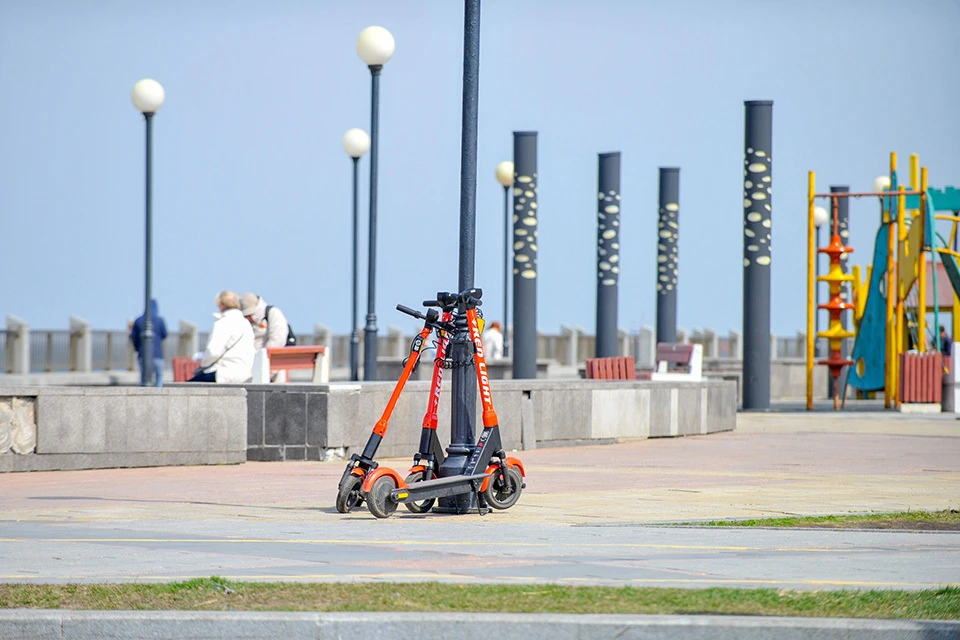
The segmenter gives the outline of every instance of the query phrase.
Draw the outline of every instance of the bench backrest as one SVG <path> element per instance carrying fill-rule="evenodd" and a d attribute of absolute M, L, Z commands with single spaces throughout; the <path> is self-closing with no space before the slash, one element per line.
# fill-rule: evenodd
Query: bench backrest
<path fill-rule="evenodd" d="M 656 360 L 659 362 L 666 362 L 678 364 L 689 364 L 694 350 L 694 345 L 690 344 L 658 343 L 656 353 Z"/>
<path fill-rule="evenodd" d="M 588 359 L 586 362 L 586 378 L 591 379 L 614 380 L 631 380 L 636 379 L 636 374 L 635 359 L 630 356 L 625 357 L 605 357 Z"/>

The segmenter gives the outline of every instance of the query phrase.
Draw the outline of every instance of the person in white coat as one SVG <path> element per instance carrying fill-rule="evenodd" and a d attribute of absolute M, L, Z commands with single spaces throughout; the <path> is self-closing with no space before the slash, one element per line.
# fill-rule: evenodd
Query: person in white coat
<path fill-rule="evenodd" d="M 491 360 L 503 358 L 503 336 L 499 322 L 493 321 L 485 330 L 482 335 L 482 340 L 485 360 Z"/>
<path fill-rule="evenodd" d="M 240 303 L 238 295 L 232 291 L 222 291 L 215 300 L 220 312 L 214 315 L 216 320 L 210 333 L 206 347 L 201 360 L 200 371 L 188 381 L 192 382 L 242 383 L 250 381 L 251 377 L 255 350 L 253 330 L 240 311 Z"/>

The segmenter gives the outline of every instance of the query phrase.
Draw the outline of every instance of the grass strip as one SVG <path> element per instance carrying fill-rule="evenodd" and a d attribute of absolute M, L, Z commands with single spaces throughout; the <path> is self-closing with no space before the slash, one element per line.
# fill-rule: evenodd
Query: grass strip
<path fill-rule="evenodd" d="M 763 518 L 744 520 L 723 520 L 694 523 L 683 523 L 689 525 L 727 527 L 771 527 L 836 528 L 885 529 L 908 530 L 936 530 L 953 531 L 960 530 L 960 510 L 948 510 L 938 511 L 913 511 L 845 516 L 826 516 Z"/>
<path fill-rule="evenodd" d="M 233 582 L 216 577 L 162 584 L 58 585 L 0 584 L 0 608 L 23 608 L 104 610 L 363 611 L 656 614 L 700 614 L 960 620 L 960 588 L 951 587 L 922 591 L 871 590 L 811 591 L 715 588 L 694 590 L 663 588 L 577 587 L 550 585 L 460 585 L 436 583 L 267 583 Z"/>

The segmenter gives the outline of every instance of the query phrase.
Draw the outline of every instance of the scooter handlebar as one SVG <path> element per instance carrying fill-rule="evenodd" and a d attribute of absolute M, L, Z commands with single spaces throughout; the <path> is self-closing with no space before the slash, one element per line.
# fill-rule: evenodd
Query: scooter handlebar
<path fill-rule="evenodd" d="M 424 300 L 421 304 L 425 307 L 438 307 L 442 306 L 438 300 L 434 299 L 432 300 Z"/>
<path fill-rule="evenodd" d="M 399 311 L 406 314 L 418 319 L 423 319 L 424 315 L 420 312 L 405 306 L 399 303 L 395 308 Z"/>

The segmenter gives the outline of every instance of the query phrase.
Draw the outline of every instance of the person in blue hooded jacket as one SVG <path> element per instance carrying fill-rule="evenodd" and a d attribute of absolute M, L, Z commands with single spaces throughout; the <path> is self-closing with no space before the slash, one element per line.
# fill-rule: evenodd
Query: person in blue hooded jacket
<path fill-rule="evenodd" d="M 164 319 L 159 315 L 158 306 L 156 299 L 151 299 L 151 320 L 153 331 L 153 348 L 155 387 L 163 387 L 163 378 L 164 362 L 162 348 L 162 342 L 167 336 L 167 329 Z M 142 377 L 143 367 L 142 338 L 144 327 L 144 315 L 140 315 L 135 321 L 131 331 L 130 338 L 137 353 Z"/>

